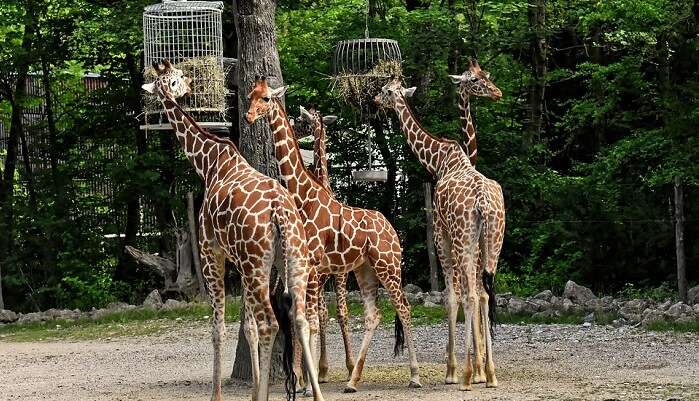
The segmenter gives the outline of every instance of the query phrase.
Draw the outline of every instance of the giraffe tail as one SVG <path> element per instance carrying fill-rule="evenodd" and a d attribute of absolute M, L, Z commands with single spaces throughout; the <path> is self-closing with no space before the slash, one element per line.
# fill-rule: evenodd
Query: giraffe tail
<path fill-rule="evenodd" d="M 482 283 L 484 291 L 488 294 L 488 315 L 489 329 L 493 338 L 495 335 L 495 327 L 497 323 L 496 308 L 497 303 L 496 298 L 494 278 L 495 273 L 488 270 L 490 253 L 489 242 L 486 236 L 488 231 L 487 228 L 487 216 L 483 216 L 483 212 L 479 212 L 481 226 L 479 230 L 479 237 L 480 259 L 482 275 Z"/>
<path fill-rule="evenodd" d="M 274 312 L 280 329 L 284 337 L 284 343 L 282 357 L 282 363 L 284 372 L 286 377 L 285 382 L 286 400 L 295 400 L 297 379 L 294 369 L 293 325 L 291 317 L 292 311 L 292 300 L 288 290 L 288 276 L 290 247 L 291 245 L 289 235 L 291 231 L 291 223 L 284 207 L 283 199 L 278 199 L 274 205 L 273 215 L 279 234 L 279 239 L 281 244 L 283 263 L 283 271 L 278 272 L 278 277 L 277 284 L 281 279 L 284 284 L 284 290 L 282 294 L 275 293 L 270 295 Z"/>

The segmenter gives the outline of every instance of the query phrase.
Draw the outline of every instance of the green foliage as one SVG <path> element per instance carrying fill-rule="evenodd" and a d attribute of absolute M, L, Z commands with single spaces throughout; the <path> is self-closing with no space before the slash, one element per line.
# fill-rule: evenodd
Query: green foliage
<path fill-rule="evenodd" d="M 655 287 L 638 287 L 631 283 L 626 283 L 618 293 L 618 296 L 627 299 L 649 299 L 660 302 L 665 301 L 669 299 L 673 300 L 677 300 L 678 298 L 676 291 L 667 283 L 663 283 L 659 286 Z"/>

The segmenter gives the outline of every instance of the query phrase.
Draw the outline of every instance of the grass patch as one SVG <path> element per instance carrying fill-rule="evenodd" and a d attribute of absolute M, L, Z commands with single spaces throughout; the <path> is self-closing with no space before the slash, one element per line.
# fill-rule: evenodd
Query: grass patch
<path fill-rule="evenodd" d="M 176 322 L 193 322 L 211 319 L 212 310 L 210 306 L 203 304 L 195 304 L 184 308 L 167 310 L 135 309 L 110 313 L 96 319 L 86 318 L 72 321 L 56 320 L 21 325 L 15 324 L 0 327 L 0 339 L 7 341 L 37 341 L 61 339 L 82 340 L 115 337 L 152 335 L 161 333 L 176 325 Z M 228 303 L 226 310 L 226 321 L 232 322 L 239 320 L 240 312 L 240 303 Z"/>
<path fill-rule="evenodd" d="M 646 327 L 647 329 L 653 331 L 666 332 L 670 331 L 674 332 L 693 333 L 699 333 L 699 321 L 685 322 L 680 323 L 678 322 L 660 321 L 650 323 Z"/>

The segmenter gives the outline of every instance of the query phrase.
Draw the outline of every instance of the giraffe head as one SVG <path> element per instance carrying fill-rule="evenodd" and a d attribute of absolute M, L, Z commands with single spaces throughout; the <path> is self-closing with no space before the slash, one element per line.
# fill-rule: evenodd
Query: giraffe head
<path fill-rule="evenodd" d="M 260 118 L 268 115 L 272 109 L 273 101 L 274 98 L 281 98 L 287 90 L 288 86 L 283 86 L 274 90 L 270 88 L 265 77 L 256 77 L 252 91 L 248 94 L 248 98 L 250 101 L 250 105 L 245 118 L 250 125 Z"/>
<path fill-rule="evenodd" d="M 469 59 L 469 67 L 462 75 L 449 75 L 453 83 L 459 85 L 460 94 L 463 96 L 474 96 L 489 97 L 494 100 L 499 100 L 502 96 L 502 91 L 491 82 L 489 73 L 481 69 L 476 59 Z"/>
<path fill-rule="evenodd" d="M 387 84 L 383 86 L 380 93 L 374 97 L 374 101 L 378 106 L 386 108 L 394 108 L 398 100 L 408 97 L 411 97 L 414 93 L 416 89 L 415 87 L 407 88 L 403 88 L 401 81 L 397 78 L 393 78 Z"/>
<path fill-rule="evenodd" d="M 316 136 L 322 134 L 324 131 L 325 126 L 334 123 L 337 119 L 335 115 L 322 116 L 315 105 L 312 105 L 307 109 L 300 105 L 300 116 L 294 121 L 294 129 L 298 138 L 301 138 L 312 135 Z"/>
<path fill-rule="evenodd" d="M 154 82 L 142 85 L 142 88 L 149 93 L 156 93 L 160 99 L 168 99 L 174 102 L 178 98 L 191 93 L 190 85 L 192 81 L 191 78 L 184 76 L 183 71 L 172 66 L 169 60 L 165 59 L 161 64 L 153 62 L 153 68 L 155 69 L 157 76 Z"/>

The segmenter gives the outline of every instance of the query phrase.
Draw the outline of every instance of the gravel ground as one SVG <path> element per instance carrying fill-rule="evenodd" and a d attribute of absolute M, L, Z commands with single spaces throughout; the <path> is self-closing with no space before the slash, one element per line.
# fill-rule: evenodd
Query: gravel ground
<path fill-rule="evenodd" d="M 420 399 L 446 401 L 453 400 L 699 400 L 699 334 L 655 333 L 633 328 L 591 327 L 560 325 L 498 326 L 495 347 L 499 389 L 488 389 L 476 384 L 472 392 L 459 392 L 455 386 L 443 386 L 446 324 L 416 328 L 417 345 L 423 385 L 422 389 L 408 389 L 407 355 L 392 359 L 393 331 L 385 327 L 376 332 L 362 383 L 357 394 L 342 394 L 346 376 L 342 346 L 336 325 L 332 324 L 330 336 L 331 382 L 322 386 L 326 400 L 357 400 L 378 399 L 409 400 Z M 53 400 L 57 401 L 92 400 L 110 401 L 125 400 L 204 400 L 209 398 L 211 351 L 208 325 L 188 323 L 177 327 L 166 335 L 77 342 L 30 342 L 26 343 L 0 342 L 0 400 Z M 249 389 L 245 385 L 228 384 L 224 389 L 225 400 L 249 400 Z M 234 351 L 238 325 L 230 325 L 227 349 Z M 273 386 L 271 399 L 283 400 L 281 385 Z M 361 343 L 361 331 L 354 332 L 354 347 Z M 224 365 L 224 372 L 231 370 L 229 359 Z"/>

